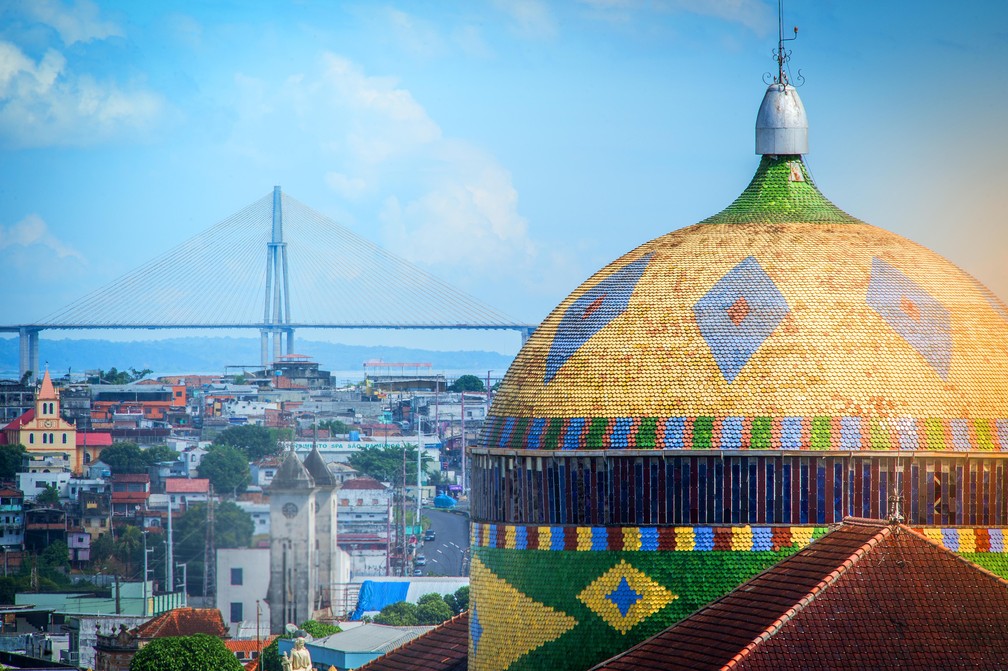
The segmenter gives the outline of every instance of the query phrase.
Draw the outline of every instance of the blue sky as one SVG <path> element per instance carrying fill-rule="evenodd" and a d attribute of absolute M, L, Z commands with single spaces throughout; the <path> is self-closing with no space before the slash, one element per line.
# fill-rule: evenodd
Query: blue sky
<path fill-rule="evenodd" d="M 642 242 L 699 220 L 725 207 L 746 186 L 758 161 L 753 152 L 753 126 L 776 39 L 776 3 L 759 0 L 645 0 L 342 2 L 304 0 L 187 2 L 0 1 L 0 257 L 7 279 L 2 299 L 6 323 L 30 322 L 140 265 L 282 185 L 286 193 L 522 321 L 536 322 L 595 269 Z M 1008 176 L 1005 113 L 1008 101 L 1008 3 L 792 0 L 785 5 L 785 24 L 800 26 L 790 65 L 807 79 L 799 90 L 811 120 L 809 164 L 825 195 L 854 215 L 917 241 L 943 254 L 1008 299 Z M 514 352 L 520 343 L 514 333 L 453 339 L 395 333 L 381 338 L 402 344 L 449 344 Z"/>

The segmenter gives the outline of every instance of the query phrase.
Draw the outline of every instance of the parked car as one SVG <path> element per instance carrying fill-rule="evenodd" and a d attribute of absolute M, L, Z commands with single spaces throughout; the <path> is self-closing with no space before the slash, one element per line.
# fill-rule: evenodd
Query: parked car
<path fill-rule="evenodd" d="M 423 574 L 423 569 L 421 568 L 415 568 L 413 572 L 414 577 L 415 576 L 422 576 Z"/>
<path fill-rule="evenodd" d="M 426 564 L 426 559 L 423 554 L 419 554 L 415 556 L 414 565 L 418 567 L 425 566 Z"/>

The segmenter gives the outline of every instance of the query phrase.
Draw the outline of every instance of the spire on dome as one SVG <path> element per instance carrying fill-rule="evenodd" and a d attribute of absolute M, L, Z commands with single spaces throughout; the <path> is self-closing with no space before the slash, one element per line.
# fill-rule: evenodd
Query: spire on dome
<path fill-rule="evenodd" d="M 790 84 L 789 77 L 786 66 L 790 59 L 790 51 L 785 49 L 784 42 L 797 40 L 798 28 L 794 26 L 794 37 L 783 38 L 783 17 L 782 0 L 779 0 L 779 40 L 775 55 L 778 66 L 777 74 L 769 85 L 759 109 L 756 122 L 756 153 L 763 155 L 802 155 L 808 153 L 808 123 L 803 105 L 794 86 Z M 802 78 L 799 70 L 798 80 L 800 84 Z M 768 72 L 763 81 L 770 76 Z"/>

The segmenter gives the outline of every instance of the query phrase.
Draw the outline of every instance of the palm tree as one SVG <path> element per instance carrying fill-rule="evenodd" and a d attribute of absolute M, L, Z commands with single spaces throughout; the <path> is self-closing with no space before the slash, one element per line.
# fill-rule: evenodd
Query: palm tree
<path fill-rule="evenodd" d="M 143 543 L 143 539 L 140 530 L 135 526 L 127 525 L 120 533 L 115 542 L 115 557 L 126 565 L 126 571 L 127 575 L 132 576 L 132 561 L 136 554 L 140 549 Z"/>

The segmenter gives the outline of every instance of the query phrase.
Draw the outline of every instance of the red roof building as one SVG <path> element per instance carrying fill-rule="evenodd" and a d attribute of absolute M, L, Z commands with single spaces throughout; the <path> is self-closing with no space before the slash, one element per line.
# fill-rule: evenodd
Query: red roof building
<path fill-rule="evenodd" d="M 120 630 L 105 634 L 99 632 L 95 646 L 96 655 L 95 662 L 95 671 L 128 671 L 131 660 L 141 646 L 154 638 L 206 634 L 223 639 L 227 637 L 227 629 L 219 610 L 211 608 L 176 608 L 152 619 L 131 630 L 127 630 L 124 624 L 120 626 Z"/>
<path fill-rule="evenodd" d="M 357 671 L 466 671 L 468 662 L 469 620 L 469 612 L 466 611 L 396 649 L 358 668 Z"/>
<path fill-rule="evenodd" d="M 1008 660 L 1008 581 L 962 558 L 906 526 L 873 520 L 849 519 L 840 526 L 679 623 L 596 667 L 592 671 L 731 669 L 741 671 L 788 669 L 1006 669 Z"/>

